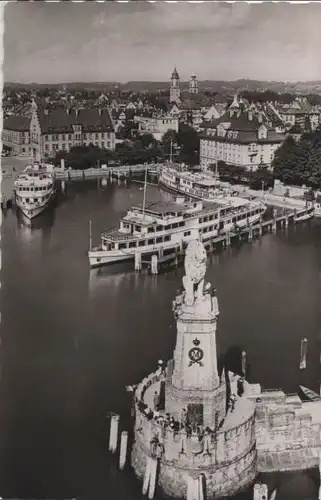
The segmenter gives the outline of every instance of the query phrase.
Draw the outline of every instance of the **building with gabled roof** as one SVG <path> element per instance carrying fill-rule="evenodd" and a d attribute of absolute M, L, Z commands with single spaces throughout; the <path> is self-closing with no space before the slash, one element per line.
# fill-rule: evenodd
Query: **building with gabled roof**
<path fill-rule="evenodd" d="M 25 115 L 13 115 L 6 118 L 3 123 L 2 138 L 2 142 L 4 146 L 10 150 L 13 154 L 18 155 L 26 155 L 26 156 L 31 154 L 31 149 L 29 131 L 30 133 L 30 117 Z"/>
<path fill-rule="evenodd" d="M 58 150 L 69 151 L 72 147 L 93 144 L 99 147 L 114 150 L 115 148 L 115 133 L 113 124 L 108 108 L 96 107 L 88 109 L 75 107 L 57 108 L 51 109 L 42 106 L 38 106 L 34 100 L 33 105 L 33 110 L 30 125 L 30 140 L 34 156 L 39 162 L 44 158 L 52 156 Z"/>
<path fill-rule="evenodd" d="M 315 107 L 311 105 L 306 97 L 298 97 L 289 105 L 282 106 L 279 113 L 285 125 L 290 128 L 294 125 L 299 125 L 304 131 L 307 124 L 308 124 L 306 118 L 309 120 L 312 130 L 316 129 L 320 123 L 320 111 Z"/>
<path fill-rule="evenodd" d="M 214 164 L 218 161 L 222 161 L 228 164 L 241 166 L 251 170 L 255 170 L 260 166 L 265 166 L 270 167 L 276 150 L 284 141 L 285 135 L 276 131 L 275 127 L 272 127 L 262 112 L 257 112 L 248 109 L 244 106 L 240 105 L 236 108 L 235 103 L 220 118 L 202 126 L 203 132 L 200 138 L 200 163 L 203 169 L 207 169 L 209 165 Z"/>

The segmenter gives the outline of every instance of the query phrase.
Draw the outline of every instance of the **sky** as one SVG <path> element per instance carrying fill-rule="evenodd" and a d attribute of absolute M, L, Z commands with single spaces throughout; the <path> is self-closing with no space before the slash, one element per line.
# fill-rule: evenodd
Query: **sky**
<path fill-rule="evenodd" d="M 294 81 L 321 80 L 321 4 L 295 5 L 284 3 L 249 4 L 245 3 L 146 3 L 142 2 L 118 3 L 77 3 L 13 2 L 4 7 L 4 81 L 48 83 L 86 81 L 114 81 L 125 82 L 133 80 L 168 81 L 173 67 L 177 67 L 181 80 L 187 80 L 194 71 L 199 80 L 233 80 L 244 78 L 263 80 Z"/>

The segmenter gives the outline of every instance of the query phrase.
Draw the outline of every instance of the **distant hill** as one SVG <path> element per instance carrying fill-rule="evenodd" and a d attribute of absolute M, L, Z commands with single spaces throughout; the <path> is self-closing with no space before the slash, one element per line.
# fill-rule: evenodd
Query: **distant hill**
<path fill-rule="evenodd" d="M 228 93 L 230 94 L 240 90 L 258 91 L 269 90 L 276 92 L 310 92 L 321 93 L 321 81 L 301 82 L 291 82 L 263 81 L 247 79 L 241 79 L 234 81 L 208 80 L 198 81 L 200 90 L 209 90 L 223 94 Z M 107 81 L 109 82 L 74 82 L 55 84 L 24 83 L 10 82 L 5 83 L 6 87 L 14 88 L 39 89 L 47 88 L 52 89 L 65 86 L 67 90 L 74 89 L 80 89 L 90 91 L 110 91 L 118 88 L 120 91 L 147 92 L 151 93 L 159 91 L 165 91 L 169 89 L 169 81 L 131 81 L 124 83 Z M 181 86 L 182 90 L 188 88 L 188 82 L 181 81 Z"/>

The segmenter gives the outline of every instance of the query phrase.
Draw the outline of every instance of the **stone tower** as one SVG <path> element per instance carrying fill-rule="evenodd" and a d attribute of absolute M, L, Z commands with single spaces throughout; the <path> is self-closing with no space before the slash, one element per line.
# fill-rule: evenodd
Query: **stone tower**
<path fill-rule="evenodd" d="M 143 493 L 149 488 L 149 498 L 153 498 L 156 482 L 167 495 L 178 498 L 200 500 L 205 490 L 207 498 L 227 498 L 251 484 L 257 473 L 257 460 L 255 444 L 255 403 L 237 394 L 237 376 L 229 372 L 219 376 L 217 364 L 216 331 L 219 312 L 217 298 L 209 283 L 205 283 L 206 261 L 206 251 L 201 241 L 190 241 L 185 252 L 185 275 L 183 279 L 184 290 L 178 293 L 173 303 L 173 310 L 177 325 L 177 335 L 174 355 L 165 368 L 160 367 L 141 381 L 135 391 L 135 426 L 131 462 L 137 476 L 143 479 Z"/>
<path fill-rule="evenodd" d="M 171 76 L 170 93 L 170 103 L 179 103 L 180 101 L 180 81 L 178 73 L 176 68 L 174 68 L 174 70 Z"/>
<path fill-rule="evenodd" d="M 176 346 L 174 354 L 172 375 L 166 387 L 166 411 L 180 419 L 184 411 L 188 420 L 197 425 L 214 427 L 225 417 L 226 401 L 226 391 L 225 380 L 220 381 L 217 365 L 216 334 L 217 322 L 219 312 L 217 298 L 211 288 L 210 283 L 204 284 L 204 278 L 206 270 L 206 252 L 201 242 L 193 241 L 188 246 L 185 259 L 185 270 L 186 274 L 183 280 L 185 291 L 184 297 L 177 297 L 173 306 L 177 324 L 177 333 Z"/>
<path fill-rule="evenodd" d="M 198 92 L 198 82 L 195 74 L 192 74 L 189 83 L 189 93 L 192 94 L 197 94 Z"/>

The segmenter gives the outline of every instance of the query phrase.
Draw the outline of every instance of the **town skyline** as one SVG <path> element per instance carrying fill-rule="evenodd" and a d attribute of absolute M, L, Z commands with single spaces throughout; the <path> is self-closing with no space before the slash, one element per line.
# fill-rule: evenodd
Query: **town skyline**
<path fill-rule="evenodd" d="M 175 65 L 183 82 L 194 72 L 199 80 L 230 81 L 245 79 L 262 81 L 301 82 L 321 80 L 321 63 L 318 57 L 318 51 L 321 44 L 321 34 L 318 28 L 321 21 L 321 8 L 319 4 L 299 5 L 277 4 L 199 4 L 130 3 L 124 4 L 76 3 L 8 3 L 4 10 L 5 31 L 4 36 L 4 81 L 27 83 L 115 82 L 142 81 L 167 82 Z M 17 41 L 16 32 L 22 34 Z"/>

